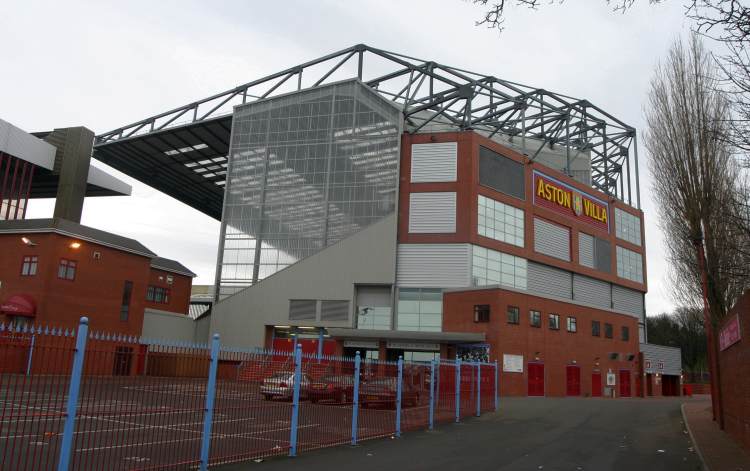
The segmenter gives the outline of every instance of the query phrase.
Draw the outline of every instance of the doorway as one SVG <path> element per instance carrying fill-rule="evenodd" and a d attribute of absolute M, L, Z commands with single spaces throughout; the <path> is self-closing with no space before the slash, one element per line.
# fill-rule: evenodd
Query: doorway
<path fill-rule="evenodd" d="M 631 387 L 630 370 L 620 370 L 620 397 L 631 397 Z"/>
<path fill-rule="evenodd" d="M 592 382 L 591 397 L 602 397 L 602 381 L 600 372 L 592 372 Z"/>
<path fill-rule="evenodd" d="M 544 396 L 545 392 L 544 383 L 544 363 L 528 363 L 528 396 Z"/>
<path fill-rule="evenodd" d="M 581 392 L 580 381 L 580 367 L 573 365 L 567 365 L 566 368 L 566 396 L 580 396 Z"/>

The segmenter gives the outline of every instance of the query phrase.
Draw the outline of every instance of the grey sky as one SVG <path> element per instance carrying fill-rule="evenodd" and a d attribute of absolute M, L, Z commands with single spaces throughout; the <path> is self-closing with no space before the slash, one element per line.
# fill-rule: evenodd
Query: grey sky
<path fill-rule="evenodd" d="M 100 133 L 337 50 L 359 43 L 496 76 L 588 100 L 644 133 L 643 108 L 653 67 L 665 54 L 674 38 L 690 31 L 679 0 L 651 7 L 643 0 L 625 15 L 612 12 L 603 0 L 576 0 L 535 10 L 514 9 L 509 12 L 504 33 L 473 26 L 482 11 L 469 3 L 459 0 L 389 1 L 193 1 L 67 2 L 22 0 L 3 3 L 0 12 L 3 45 L 0 51 L 0 117 L 28 131 L 83 125 Z M 133 185 L 133 197 L 91 198 L 85 204 L 82 223 L 137 239 L 161 255 L 179 260 L 199 275 L 195 283 L 213 283 L 219 227 L 218 222 L 100 163 L 95 163 Z M 640 143 L 641 197 L 646 219 L 648 281 L 647 310 L 650 315 L 672 308 L 662 236 L 657 225 L 656 209 L 651 201 L 646 150 Z M 29 217 L 50 217 L 53 203 L 38 199 L 30 205 Z"/>

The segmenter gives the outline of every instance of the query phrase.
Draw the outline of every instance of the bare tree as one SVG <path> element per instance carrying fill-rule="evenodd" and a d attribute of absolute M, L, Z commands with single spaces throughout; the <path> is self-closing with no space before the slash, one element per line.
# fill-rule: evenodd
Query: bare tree
<path fill-rule="evenodd" d="M 663 64 L 658 67 L 651 84 L 646 115 L 648 127 L 644 142 L 650 153 L 649 166 L 654 179 L 653 196 L 659 207 L 660 225 L 666 236 L 675 292 L 679 300 L 693 306 L 705 305 L 710 364 L 714 384 L 718 384 L 719 372 L 715 361 L 716 353 L 712 337 L 717 325 L 747 285 L 747 254 L 744 250 L 748 235 L 737 222 L 741 217 L 738 195 L 744 190 L 738 187 L 739 171 L 732 154 L 732 148 L 725 138 L 730 120 L 730 104 L 718 86 L 719 74 L 714 62 L 697 35 L 692 35 L 687 47 L 680 39 L 676 41 Z M 721 424 L 719 391 L 715 391 L 715 415 Z"/>

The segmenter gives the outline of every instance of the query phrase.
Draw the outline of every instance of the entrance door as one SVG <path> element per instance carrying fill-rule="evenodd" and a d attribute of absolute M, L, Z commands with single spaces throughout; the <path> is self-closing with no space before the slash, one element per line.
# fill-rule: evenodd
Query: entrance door
<path fill-rule="evenodd" d="M 581 392 L 580 383 L 580 367 L 572 365 L 568 365 L 566 368 L 566 376 L 567 380 L 566 385 L 566 396 L 580 396 Z"/>
<path fill-rule="evenodd" d="M 646 375 L 646 392 L 647 396 L 653 396 L 653 375 L 649 373 L 649 374 Z"/>
<path fill-rule="evenodd" d="M 544 396 L 544 364 L 540 363 L 528 363 L 528 396 Z"/>
<path fill-rule="evenodd" d="M 600 372 L 592 372 L 592 384 L 591 397 L 602 397 L 602 381 Z"/>
<path fill-rule="evenodd" d="M 630 370 L 620 370 L 620 397 L 631 397 L 631 389 Z"/>
<path fill-rule="evenodd" d="M 129 347 L 116 347 L 114 358 L 113 375 L 118 376 L 125 376 L 130 375 L 132 359 L 133 349 Z"/>

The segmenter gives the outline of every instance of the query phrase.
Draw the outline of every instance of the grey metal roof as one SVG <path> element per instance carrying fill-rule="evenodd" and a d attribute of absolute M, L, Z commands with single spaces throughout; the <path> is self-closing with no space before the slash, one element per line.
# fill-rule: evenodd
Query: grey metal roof
<path fill-rule="evenodd" d="M 644 365 L 644 370 L 648 373 L 658 373 L 670 375 L 680 375 L 682 372 L 681 353 L 681 349 L 676 347 L 665 346 L 647 343 L 640 343 L 640 351 L 643 353 L 644 359 L 649 364 Z"/>
<path fill-rule="evenodd" d="M 175 273 L 192 277 L 198 276 L 190 270 L 179 262 L 174 260 L 156 256 L 151 260 L 151 267 L 162 270 Z"/>
<path fill-rule="evenodd" d="M 484 333 L 442 332 L 407 331 L 387 330 L 352 329 L 348 328 L 332 328 L 327 328 L 328 334 L 335 338 L 352 339 L 376 339 L 395 340 L 418 341 L 448 343 L 479 342 L 484 342 L 486 338 Z"/>
<path fill-rule="evenodd" d="M 217 94 L 98 135 L 95 142 L 93 157 L 217 219 L 221 218 L 225 174 L 234 106 L 353 78 L 357 79 L 402 109 L 406 132 L 412 133 L 470 129 L 490 137 L 500 134 L 517 139 L 532 139 L 538 148 L 529 154 L 533 161 L 545 146 L 559 146 L 571 160 L 580 152 L 591 152 L 592 186 L 631 204 L 640 205 L 638 165 L 635 129 L 588 101 L 494 77 L 359 44 L 244 84 Z"/>
<path fill-rule="evenodd" d="M 202 318 L 211 314 L 212 302 L 195 302 L 191 300 L 188 309 L 188 316 L 194 320 L 198 320 Z"/>
<path fill-rule="evenodd" d="M 48 219 L 31 219 L 0 221 L 0 234 L 8 234 L 55 233 L 99 244 L 150 258 L 156 257 L 155 253 L 136 240 L 86 226 L 62 218 L 50 218 Z"/>

